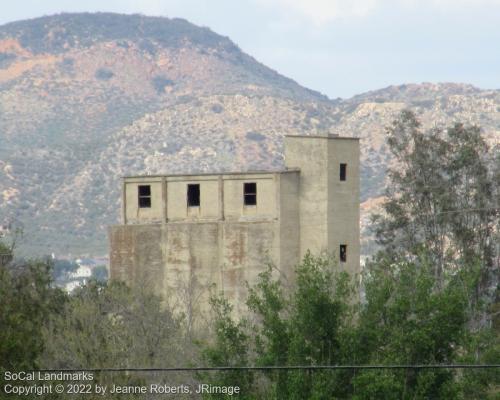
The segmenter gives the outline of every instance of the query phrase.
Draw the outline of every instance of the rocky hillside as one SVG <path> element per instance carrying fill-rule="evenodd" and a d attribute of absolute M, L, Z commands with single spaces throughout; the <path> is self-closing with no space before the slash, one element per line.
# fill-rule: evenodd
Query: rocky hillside
<path fill-rule="evenodd" d="M 107 253 L 106 226 L 118 222 L 120 175 L 273 168 L 282 166 L 282 138 L 285 133 L 315 133 L 328 131 L 362 138 L 362 195 L 363 225 L 369 211 L 379 204 L 388 160 L 383 129 L 403 107 L 416 108 L 426 124 L 442 124 L 457 120 L 480 124 L 491 142 L 498 142 L 500 127 L 500 91 L 480 91 L 470 85 L 450 84 L 428 84 L 395 86 L 343 100 L 333 101 L 282 76 L 242 52 L 227 38 L 183 20 L 111 14 L 63 14 L 0 26 L 0 225 L 23 225 L 22 251 L 27 254 Z"/>

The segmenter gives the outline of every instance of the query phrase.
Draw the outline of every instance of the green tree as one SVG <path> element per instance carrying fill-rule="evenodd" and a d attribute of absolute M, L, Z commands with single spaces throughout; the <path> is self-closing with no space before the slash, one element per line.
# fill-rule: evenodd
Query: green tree
<path fill-rule="evenodd" d="M 162 302 L 161 298 L 140 287 L 132 289 L 121 283 L 115 282 L 105 283 L 91 280 L 88 284 L 75 290 L 59 314 L 52 315 L 43 331 L 43 337 L 46 344 L 40 362 L 43 367 L 55 369 L 66 368 L 160 368 L 186 365 L 186 361 L 194 357 L 189 344 L 184 341 L 181 320 L 175 317 L 169 308 Z M 95 380 L 103 384 L 123 384 L 129 385 L 154 383 L 185 384 L 190 383 L 188 377 L 177 374 L 150 374 L 138 373 L 114 374 L 98 373 Z"/>
<path fill-rule="evenodd" d="M 355 287 L 346 273 L 339 272 L 331 259 L 307 255 L 296 270 L 296 282 L 291 289 L 274 277 L 272 267 L 261 274 L 258 283 L 249 290 L 248 304 L 251 314 L 245 319 L 234 319 L 229 305 L 222 299 L 214 301 L 217 311 L 214 322 L 214 341 L 205 349 L 204 359 L 211 366 L 226 366 L 403 365 L 416 365 L 495 362 L 499 350 L 489 330 L 470 331 L 468 297 L 477 280 L 474 268 L 445 272 L 438 279 L 435 274 L 432 255 L 422 251 L 411 259 L 381 252 L 366 266 L 363 279 L 365 289 L 363 302 L 357 303 L 353 294 Z M 250 399 L 473 399 L 487 398 L 499 381 L 493 371 L 472 372 L 447 369 L 407 369 L 357 370 L 282 370 L 263 372 L 225 371 L 203 376 L 205 380 L 217 385 L 237 385 L 242 387 L 243 398 Z"/>
<path fill-rule="evenodd" d="M 329 257 L 314 257 L 308 254 L 296 269 L 296 283 L 290 291 L 278 280 L 274 278 L 272 266 L 260 275 L 257 285 L 249 289 L 248 306 L 253 315 L 249 319 L 235 323 L 231 317 L 230 308 L 219 306 L 226 303 L 221 299 L 214 302 L 218 306 L 215 323 L 215 341 L 205 352 L 205 359 L 211 365 L 243 365 L 254 364 L 259 366 L 320 365 L 341 364 L 352 360 L 352 317 L 353 307 L 349 300 L 353 289 L 347 273 L 338 272 L 336 263 Z M 305 370 L 281 370 L 262 374 L 241 376 L 247 372 L 229 373 L 225 372 L 212 376 L 213 382 L 237 385 L 245 379 L 244 398 L 305 399 L 330 399 L 335 395 L 349 392 L 349 373 L 326 371 L 312 372 Z"/>
<path fill-rule="evenodd" d="M 380 254 L 366 266 L 364 282 L 366 300 L 360 310 L 357 337 L 359 341 L 356 345 L 362 353 L 368 355 L 367 364 L 376 365 L 409 365 L 452 364 L 460 360 L 467 331 L 467 290 L 472 280 L 463 272 L 444 276 L 438 281 L 434 275 L 432 258 L 424 253 L 410 261 L 403 259 L 395 262 L 393 258 Z M 457 380 L 461 377 L 453 370 L 429 370 L 401 369 L 378 371 L 360 371 L 352 383 L 356 389 L 354 399 L 394 398 L 398 399 L 457 398 L 458 394 Z"/>
<path fill-rule="evenodd" d="M 211 299 L 211 304 L 214 311 L 214 321 L 213 325 L 214 333 L 214 343 L 204 348 L 202 354 L 202 359 L 212 366 L 218 366 L 241 367 L 247 366 L 251 361 L 249 357 L 250 341 L 250 337 L 247 333 L 248 329 L 247 321 L 243 318 L 240 322 L 235 322 L 232 317 L 232 312 L 233 308 L 225 298 L 221 297 L 215 297 Z M 230 370 L 226 372 L 208 373 L 198 374 L 199 380 L 203 382 L 211 382 L 217 385 L 224 386 L 238 386 L 241 390 L 241 399 L 253 399 L 254 374 L 250 371 Z M 220 394 L 213 395 L 208 395 L 204 397 L 208 398 L 220 398 Z"/>
<path fill-rule="evenodd" d="M 0 372 L 7 370 L 23 370 L 37 368 L 40 355 L 44 348 L 44 342 L 42 338 L 42 330 L 48 316 L 57 312 L 63 305 L 66 299 L 65 293 L 52 287 L 51 270 L 51 264 L 48 260 L 14 261 L 10 256 L 10 262 L 0 265 Z"/>
<path fill-rule="evenodd" d="M 384 213 L 373 218 L 375 232 L 378 242 L 389 255 L 415 256 L 425 249 L 431 258 L 434 273 L 438 282 L 443 281 L 446 270 L 480 268 L 475 289 L 470 292 L 471 317 L 478 318 L 477 324 L 485 326 L 486 314 L 476 312 L 483 301 L 490 304 L 495 301 L 495 292 L 498 286 L 500 269 L 499 260 L 500 202 L 500 156 L 496 148 L 492 151 L 482 137 L 480 128 L 457 123 L 445 129 L 423 130 L 419 121 L 412 111 L 403 111 L 398 118 L 387 130 L 389 148 L 394 158 L 394 166 L 388 169 L 389 182 L 386 193 L 387 199 L 383 205 Z"/>
<path fill-rule="evenodd" d="M 12 248 L 7 245 L 1 241 L 0 242 L 0 267 L 4 267 L 5 266 L 11 262 L 13 258 L 13 253 Z"/>
<path fill-rule="evenodd" d="M 108 280 L 108 270 L 106 266 L 104 265 L 100 265 L 95 267 L 92 271 L 92 277 L 98 281 L 104 282 Z"/>
<path fill-rule="evenodd" d="M 162 305 L 161 299 L 153 294 L 142 290 L 133 290 L 121 283 L 113 282 L 106 284 L 91 280 L 87 285 L 75 289 L 62 311 L 50 319 L 44 332 L 47 343 L 43 360 L 45 366 L 53 368 L 86 368 L 90 367 L 101 368 L 109 367 L 124 368 L 165 366 L 165 359 L 167 355 L 170 364 L 174 365 L 178 361 L 174 355 L 179 352 L 174 339 L 179 329 L 179 321 L 175 319 L 169 309 Z"/>
<path fill-rule="evenodd" d="M 482 137 L 480 128 L 457 123 L 445 129 L 423 130 L 415 114 L 410 111 L 403 111 L 398 118 L 387 130 L 389 147 L 395 160 L 393 167 L 389 168 L 389 182 L 384 205 L 384 214 L 375 216 L 373 220 L 378 242 L 384 248 L 378 259 L 386 259 L 386 273 L 391 274 L 394 265 L 398 265 L 402 262 L 412 262 L 417 270 L 423 265 L 434 273 L 436 286 L 433 291 L 442 295 L 458 282 L 462 282 L 468 325 L 458 347 L 463 360 L 477 364 L 490 360 L 499 353 L 499 333 L 489 328 L 491 319 L 495 327 L 494 310 L 498 308 L 500 212 L 500 154 L 498 146 L 491 149 Z M 477 390 L 500 382 L 492 378 L 488 371 L 468 371 L 463 374 L 468 379 L 462 379 L 463 391 L 467 398 L 485 398 L 486 394 Z M 422 254 L 426 254 L 426 263 L 416 262 Z"/>

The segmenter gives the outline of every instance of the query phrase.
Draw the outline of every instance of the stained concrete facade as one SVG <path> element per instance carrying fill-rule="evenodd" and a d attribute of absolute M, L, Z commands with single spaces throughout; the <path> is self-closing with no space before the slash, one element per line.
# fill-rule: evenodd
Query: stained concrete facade
<path fill-rule="evenodd" d="M 125 177 L 123 181 L 122 212 L 122 225 L 109 227 L 111 279 L 122 280 L 132 284 L 148 284 L 180 310 L 196 314 L 202 312 L 207 306 L 210 290 L 223 291 L 226 297 L 232 301 L 237 310 L 242 309 L 247 295 L 246 283 L 255 283 L 258 275 L 270 263 L 276 266 L 283 279 L 293 282 L 293 269 L 307 250 L 317 253 L 326 251 L 339 257 L 342 245 L 345 258 L 339 265 L 353 273 L 359 272 L 359 143 L 357 139 L 334 136 L 286 136 L 285 141 L 285 169 L 280 171 L 262 171 L 237 173 Z M 192 200 L 189 196 L 189 185 L 199 185 Z"/>

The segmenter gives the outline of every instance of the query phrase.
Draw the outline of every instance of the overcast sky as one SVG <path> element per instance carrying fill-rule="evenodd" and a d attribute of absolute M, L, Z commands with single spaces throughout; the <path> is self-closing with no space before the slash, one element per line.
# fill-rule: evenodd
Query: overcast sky
<path fill-rule="evenodd" d="M 482 88 L 500 89 L 500 0 L 183 0 L 21 0 L 13 1 L 1 0 L 0 23 L 63 12 L 90 11 L 108 11 L 184 18 L 196 24 L 209 27 L 217 33 L 228 36 L 243 50 L 268 66 L 310 88 L 321 92 L 332 98 L 346 97 L 395 84 L 429 82 L 457 82 L 470 83 Z"/>

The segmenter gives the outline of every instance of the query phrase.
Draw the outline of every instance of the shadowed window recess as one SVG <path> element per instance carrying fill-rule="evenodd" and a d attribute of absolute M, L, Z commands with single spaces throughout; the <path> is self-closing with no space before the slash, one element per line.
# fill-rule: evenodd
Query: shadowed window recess
<path fill-rule="evenodd" d="M 341 262 L 347 262 L 347 245 L 343 244 L 340 245 L 339 253 L 339 257 Z"/>
<path fill-rule="evenodd" d="M 151 208 L 151 186 L 149 185 L 139 185 L 138 188 L 138 202 L 139 208 Z"/>
<path fill-rule="evenodd" d="M 244 183 L 244 205 L 256 205 L 257 203 L 257 186 L 255 182 L 251 182 L 253 183 Z"/>
<path fill-rule="evenodd" d="M 345 163 L 341 163 L 340 166 L 340 181 L 346 181 L 347 171 L 347 164 Z"/>
<path fill-rule="evenodd" d="M 198 184 L 188 184 L 187 187 L 187 203 L 188 207 L 199 207 L 200 205 L 200 185 Z"/>

